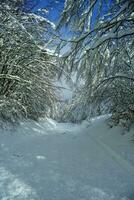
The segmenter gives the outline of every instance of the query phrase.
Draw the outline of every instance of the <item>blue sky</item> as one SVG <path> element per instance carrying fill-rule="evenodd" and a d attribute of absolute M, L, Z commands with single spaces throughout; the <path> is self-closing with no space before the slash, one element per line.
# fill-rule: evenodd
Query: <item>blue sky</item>
<path fill-rule="evenodd" d="M 29 11 L 32 12 L 37 13 L 37 14 L 42 16 L 48 19 L 56 24 L 58 21 L 61 13 L 64 7 L 64 4 L 65 0 L 26 0 L 27 4 L 26 3 L 25 8 L 28 8 L 28 13 Z M 71 39 L 74 35 L 72 31 L 66 27 L 63 27 L 60 31 L 61 37 L 65 39 Z M 96 21 L 96 17 L 98 16 L 98 12 L 99 4 L 100 0 L 98 0 L 96 4 L 94 9 L 92 18 L 91 23 L 91 29 L 93 29 Z M 107 7 L 106 3 L 103 3 L 101 15 L 102 18 L 106 12 L 107 14 L 108 8 L 115 0 L 108 0 L 108 5 Z M 49 12 L 43 13 L 38 10 L 42 9 L 44 8 L 49 10 Z M 102 1 L 106 2 L 105 0 Z M 79 33 L 78 34 L 79 36 Z"/>
<path fill-rule="evenodd" d="M 28 8 L 30 11 L 31 12 L 37 13 L 38 12 L 38 14 L 45 17 L 54 22 L 58 21 L 60 14 L 62 11 L 64 7 L 64 4 L 65 0 L 26 0 L 27 4 L 26 3 L 25 8 Z M 95 8 L 94 9 L 94 14 L 92 18 L 92 24 L 94 24 L 96 17 L 98 13 L 96 12 L 98 12 L 97 8 L 99 4 L 99 0 L 96 4 Z M 102 12 L 102 16 L 107 12 L 108 8 L 106 4 L 106 3 L 103 3 Z M 39 12 L 37 11 L 42 8 L 46 8 L 50 11 L 47 13 Z M 110 6 L 113 1 L 114 3 L 114 0 L 108 0 L 107 2 L 108 2 L 108 6 Z M 107 1 L 103 1 L 105 2 Z"/>
<path fill-rule="evenodd" d="M 61 12 L 63 10 L 64 6 L 64 1 L 66 0 L 27 0 L 27 4 L 26 7 L 30 9 L 29 10 L 32 12 L 36 12 L 35 13 L 39 10 L 37 9 L 45 8 L 49 10 L 49 12 L 48 13 L 38 12 L 39 15 L 44 16 L 51 20 L 51 21 L 55 21 L 54 22 L 58 20 Z"/>

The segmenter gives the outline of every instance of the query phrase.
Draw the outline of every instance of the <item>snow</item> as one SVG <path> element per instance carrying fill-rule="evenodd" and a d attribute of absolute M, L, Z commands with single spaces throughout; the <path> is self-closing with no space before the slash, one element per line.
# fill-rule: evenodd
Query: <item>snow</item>
<path fill-rule="evenodd" d="M 14 199 L 18 200 L 23 199 L 28 199 L 28 198 L 32 200 L 32 196 L 35 196 L 36 194 L 34 190 L 28 185 L 26 184 L 4 168 L 5 167 L 0 167 L 0 199 L 3 200 L 10 200 Z"/>
<path fill-rule="evenodd" d="M 47 14 L 49 13 L 49 10 L 45 8 L 41 8 L 37 10 L 40 12 L 43 12 Z"/>
<path fill-rule="evenodd" d="M 134 146 L 130 140 L 131 137 L 134 133 L 134 126 L 129 133 L 125 135 L 121 135 L 123 129 L 116 127 L 110 129 L 107 125 L 106 120 L 110 116 L 106 115 L 89 120 L 89 122 L 85 121 L 81 124 L 59 123 L 51 119 L 41 119 L 37 122 L 31 121 L 23 121 L 18 127 L 10 129 L 0 130 L 0 199 L 3 200 L 80 200 L 134 200 L 134 158 L 133 154 L 134 150 Z"/>
<path fill-rule="evenodd" d="M 91 44 L 91 46 L 86 48 L 86 51 L 89 51 L 90 49 L 94 49 L 98 47 L 103 43 L 108 40 L 112 39 L 116 39 L 117 37 L 119 38 L 121 38 L 125 36 L 132 35 L 134 34 L 134 28 L 129 28 L 125 30 L 120 30 L 118 33 L 118 37 L 117 35 L 117 33 L 112 32 L 110 33 L 105 34 L 101 37 Z"/>
<path fill-rule="evenodd" d="M 55 24 L 46 18 L 36 14 L 32 13 L 31 13 L 29 14 L 27 15 L 29 16 L 23 16 L 23 19 L 28 19 L 26 18 L 31 17 L 31 19 L 35 19 L 41 22 L 45 22 L 50 25 L 54 30 L 55 28 Z"/>

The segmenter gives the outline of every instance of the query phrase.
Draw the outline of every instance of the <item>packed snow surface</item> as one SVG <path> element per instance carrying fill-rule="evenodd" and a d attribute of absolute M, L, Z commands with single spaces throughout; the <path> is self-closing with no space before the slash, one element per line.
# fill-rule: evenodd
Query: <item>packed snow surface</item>
<path fill-rule="evenodd" d="M 46 120 L 42 119 L 38 122 L 29 121 L 27 122 L 21 122 L 21 125 L 14 129 L 9 130 L 0 130 L 0 200 L 134 200 L 134 145 L 131 141 L 131 138 L 134 133 L 134 128 L 131 129 L 130 133 L 123 136 L 121 128 L 117 127 L 110 129 L 106 123 L 107 116 L 101 116 L 101 117 L 93 119 L 89 122 L 84 121 L 83 123 L 78 125 L 66 123 L 66 124 L 56 122 L 50 119 Z"/>

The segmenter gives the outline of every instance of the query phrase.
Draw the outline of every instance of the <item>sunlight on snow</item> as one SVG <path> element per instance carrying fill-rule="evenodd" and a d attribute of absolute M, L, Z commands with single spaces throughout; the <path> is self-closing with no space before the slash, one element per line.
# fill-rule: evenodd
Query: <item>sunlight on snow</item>
<path fill-rule="evenodd" d="M 3 200 L 14 200 L 14 199 L 18 200 L 22 199 L 27 200 L 34 200 L 36 196 L 36 194 L 34 190 L 28 185 L 26 184 L 22 181 L 15 177 L 15 175 L 14 175 L 8 171 L 3 167 L 1 167 L 0 170 L 0 199 Z"/>
<path fill-rule="evenodd" d="M 37 154 L 36 159 L 41 160 L 45 160 L 46 158 L 46 157 L 42 155 L 38 155 Z"/>

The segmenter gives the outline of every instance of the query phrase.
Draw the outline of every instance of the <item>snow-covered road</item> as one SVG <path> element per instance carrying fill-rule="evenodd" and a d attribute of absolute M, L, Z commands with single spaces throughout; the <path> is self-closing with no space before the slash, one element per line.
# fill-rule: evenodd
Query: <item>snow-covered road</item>
<path fill-rule="evenodd" d="M 52 120 L 50 128 L 46 124 L 30 122 L 26 125 L 22 124 L 20 129 L 12 133 L 6 132 L 4 133 L 0 132 L 0 200 L 134 200 L 134 182 L 133 165 L 130 171 L 120 165 L 108 151 L 100 144 L 89 134 L 89 130 L 80 125 L 64 124 L 55 124 Z"/>

